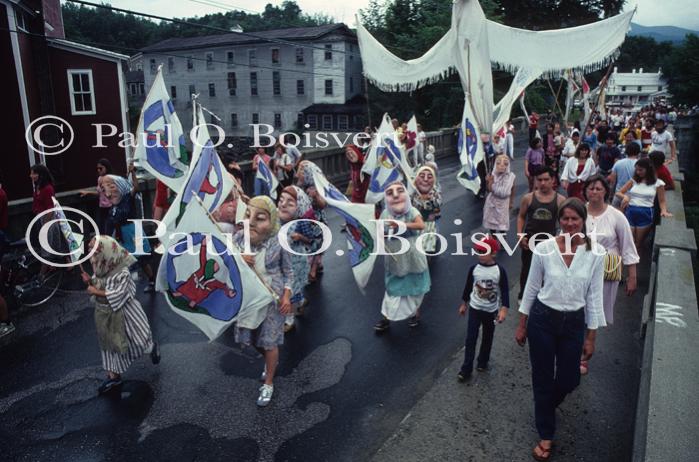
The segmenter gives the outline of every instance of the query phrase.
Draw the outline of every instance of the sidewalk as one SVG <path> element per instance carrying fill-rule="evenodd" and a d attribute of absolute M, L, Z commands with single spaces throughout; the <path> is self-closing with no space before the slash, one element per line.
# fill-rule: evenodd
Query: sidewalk
<path fill-rule="evenodd" d="M 458 383 L 456 376 L 463 359 L 463 347 L 453 358 L 450 364 L 435 381 L 434 385 L 406 416 L 395 432 L 373 457 L 373 461 L 532 461 L 531 450 L 539 440 L 534 427 L 533 404 L 528 346 L 521 348 L 513 341 L 519 314 L 513 306 L 505 323 L 496 329 L 489 372 L 476 372 L 468 383 Z M 594 358 L 590 361 L 590 373 L 582 378 L 581 386 L 571 394 L 557 412 L 557 433 L 553 458 L 557 461 L 622 461 L 631 459 L 634 421 L 640 374 L 640 352 L 639 333 L 643 296 L 647 290 L 650 267 L 649 255 L 645 253 L 638 268 L 638 291 L 628 298 L 620 287 L 615 310 L 615 325 L 599 330 Z M 511 258 L 502 258 L 509 275 L 511 300 L 516 303 L 520 262 L 519 254 Z"/>

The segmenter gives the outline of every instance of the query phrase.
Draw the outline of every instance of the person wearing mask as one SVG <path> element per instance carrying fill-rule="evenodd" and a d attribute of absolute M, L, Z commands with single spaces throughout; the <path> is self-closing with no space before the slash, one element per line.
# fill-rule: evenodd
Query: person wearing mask
<path fill-rule="evenodd" d="M 596 329 L 607 325 L 603 310 L 604 250 L 599 244 L 591 242 L 586 229 L 587 212 L 584 203 L 577 198 L 568 198 L 558 210 L 558 219 L 562 234 L 544 241 L 536 246 L 520 309 L 520 319 L 515 336 L 516 342 L 523 347 L 528 339 L 531 368 L 535 423 L 540 440 L 531 453 L 536 460 L 545 461 L 551 458 L 556 428 L 556 409 L 580 383 L 580 357 L 589 360 L 595 351 Z"/>

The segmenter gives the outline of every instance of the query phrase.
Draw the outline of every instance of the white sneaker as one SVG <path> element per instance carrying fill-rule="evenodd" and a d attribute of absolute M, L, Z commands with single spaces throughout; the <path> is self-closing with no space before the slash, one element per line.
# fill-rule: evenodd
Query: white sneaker
<path fill-rule="evenodd" d="M 2 322 L 4 323 L 0 323 L 0 337 L 5 337 L 3 336 L 8 335 L 11 333 L 15 330 L 15 326 L 10 322 L 6 323 Z"/>
<path fill-rule="evenodd" d="M 273 394 L 274 388 L 272 385 L 263 384 L 260 388 L 260 394 L 257 400 L 257 406 L 262 407 L 266 407 L 270 402 Z"/>

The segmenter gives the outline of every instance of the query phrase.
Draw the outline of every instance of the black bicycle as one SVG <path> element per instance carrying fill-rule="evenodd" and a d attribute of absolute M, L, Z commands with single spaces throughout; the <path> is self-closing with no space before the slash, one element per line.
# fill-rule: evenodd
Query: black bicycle
<path fill-rule="evenodd" d="M 65 271 L 63 268 L 50 266 L 42 275 L 42 262 L 37 259 L 28 248 L 25 239 L 8 244 L 0 263 L 0 291 L 7 300 L 17 306 L 35 307 L 44 304 L 56 294 L 63 281 Z"/>

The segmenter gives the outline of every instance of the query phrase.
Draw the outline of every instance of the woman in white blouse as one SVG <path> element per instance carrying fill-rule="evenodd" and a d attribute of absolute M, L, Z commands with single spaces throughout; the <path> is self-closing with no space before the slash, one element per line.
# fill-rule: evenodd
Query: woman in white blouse
<path fill-rule="evenodd" d="M 523 346 L 528 338 L 535 406 L 535 421 L 540 440 L 533 450 L 533 457 L 538 460 L 550 459 L 555 431 L 555 409 L 580 382 L 580 357 L 588 361 L 594 351 L 596 328 L 606 325 L 603 308 L 603 267 L 604 249 L 598 244 L 592 243 L 586 232 L 587 211 L 582 201 L 576 198 L 568 198 L 559 208 L 558 216 L 561 234 L 537 245 L 534 250 L 530 271 L 519 310 L 521 314 L 515 337 L 518 344 Z"/>
<path fill-rule="evenodd" d="M 587 202 L 586 206 L 588 214 L 586 221 L 586 228 L 593 241 L 602 245 L 608 255 L 619 256 L 622 260 L 616 263 L 610 259 L 608 269 L 614 270 L 613 264 L 618 264 L 624 266 L 629 270 L 625 285 L 626 293 L 629 297 L 635 292 L 637 284 L 636 266 L 640 259 L 635 247 L 630 226 L 624 214 L 607 203 L 612 193 L 610 185 L 602 175 L 594 175 L 586 181 L 584 191 Z M 613 311 L 622 271 L 609 271 L 605 276 L 603 291 L 603 303 L 605 320 L 608 325 L 613 324 Z M 588 370 L 588 361 L 583 359 L 580 366 L 582 374 L 586 374 Z"/>
<path fill-rule="evenodd" d="M 562 186 L 567 192 L 568 197 L 576 197 L 582 200 L 584 199 L 583 192 L 583 186 L 585 181 L 591 176 L 595 174 L 597 169 L 593 159 L 590 157 L 591 151 L 590 146 L 585 143 L 580 143 L 577 148 L 573 159 L 569 159 L 566 163 L 560 178 Z"/>

